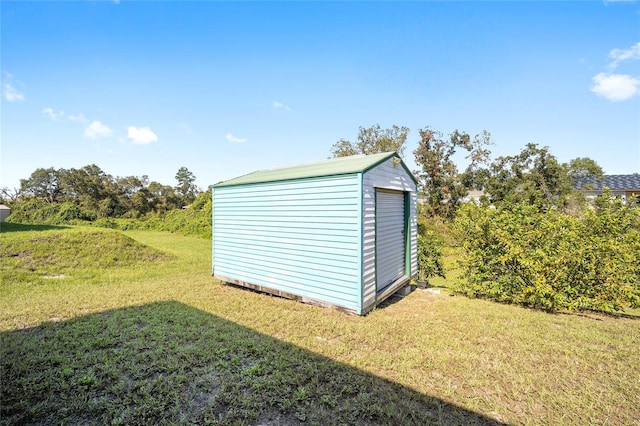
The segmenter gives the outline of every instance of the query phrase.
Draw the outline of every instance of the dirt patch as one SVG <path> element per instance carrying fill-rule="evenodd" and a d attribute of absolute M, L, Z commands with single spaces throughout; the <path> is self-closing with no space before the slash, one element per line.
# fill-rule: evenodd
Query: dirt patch
<path fill-rule="evenodd" d="M 280 426 L 299 425 L 304 424 L 295 417 L 296 416 L 291 415 L 287 415 L 280 413 L 267 412 L 263 412 L 259 417 L 256 422 L 256 426 Z"/>

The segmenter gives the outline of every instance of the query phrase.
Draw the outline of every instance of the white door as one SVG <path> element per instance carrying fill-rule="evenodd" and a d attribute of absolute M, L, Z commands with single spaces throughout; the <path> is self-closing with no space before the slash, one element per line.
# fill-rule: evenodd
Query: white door
<path fill-rule="evenodd" d="M 405 214 L 404 210 L 405 204 L 403 192 L 376 189 L 376 279 L 378 291 L 405 275 Z"/>

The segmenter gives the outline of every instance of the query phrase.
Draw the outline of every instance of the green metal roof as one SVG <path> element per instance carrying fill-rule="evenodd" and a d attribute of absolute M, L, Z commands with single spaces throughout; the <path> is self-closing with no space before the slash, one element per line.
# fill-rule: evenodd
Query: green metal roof
<path fill-rule="evenodd" d="M 214 187 L 221 187 L 270 182 L 300 179 L 316 177 L 340 175 L 359 173 L 367 171 L 392 157 L 398 155 L 394 152 L 387 152 L 383 153 L 368 155 L 360 155 L 336 158 L 319 162 L 303 164 L 286 167 L 257 171 L 216 184 Z M 410 176 L 415 180 L 404 163 L 401 163 Z"/>

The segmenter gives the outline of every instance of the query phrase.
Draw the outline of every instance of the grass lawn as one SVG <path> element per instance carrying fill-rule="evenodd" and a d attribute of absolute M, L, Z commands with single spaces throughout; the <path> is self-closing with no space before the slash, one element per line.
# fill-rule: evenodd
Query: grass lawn
<path fill-rule="evenodd" d="M 440 294 L 419 290 L 362 318 L 220 284 L 210 276 L 210 241 L 161 233 L 3 225 L 0 235 L 0 424 L 391 424 L 637 424 L 640 420 L 640 321 L 639 317 L 551 314 L 448 294 L 447 281 L 438 281 Z"/>

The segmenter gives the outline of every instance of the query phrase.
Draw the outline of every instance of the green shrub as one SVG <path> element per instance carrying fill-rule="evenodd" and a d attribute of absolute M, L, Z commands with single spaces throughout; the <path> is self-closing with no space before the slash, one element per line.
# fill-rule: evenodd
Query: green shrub
<path fill-rule="evenodd" d="M 165 216 L 162 226 L 166 231 L 174 232 L 186 235 L 193 235 L 211 239 L 212 232 L 212 209 L 211 192 L 207 191 L 199 195 L 190 206 L 184 209 L 170 211 Z"/>
<path fill-rule="evenodd" d="M 487 297 L 501 302 L 514 303 L 547 310 L 595 310 L 608 312 L 623 310 L 625 306 L 638 307 L 640 300 L 640 264 L 637 259 L 640 248 L 640 231 L 637 227 L 639 210 L 627 207 L 609 197 L 604 197 L 595 209 L 587 209 L 579 219 L 553 210 L 541 212 L 536 207 L 521 204 L 504 206 L 493 209 L 469 205 L 461 208 L 455 224 L 464 252 L 461 263 L 464 271 L 461 280 L 454 285 L 457 291 L 472 297 Z"/>
<path fill-rule="evenodd" d="M 196 199 L 188 208 L 172 210 L 163 215 L 152 213 L 138 219 L 128 218 L 119 218 L 111 219 L 103 218 L 96 220 L 93 224 L 99 227 L 112 228 L 122 230 L 143 230 L 172 232 L 184 235 L 192 235 L 211 239 L 211 220 L 212 216 L 211 199 L 211 192 L 206 192 L 200 194 Z"/>
<path fill-rule="evenodd" d="M 418 221 L 417 257 L 418 269 L 417 279 L 419 283 L 424 283 L 428 284 L 430 277 L 439 276 L 445 279 L 445 273 L 442 258 L 442 250 L 445 242 L 444 239 L 448 237 L 449 233 L 446 225 L 438 217 L 431 217 L 421 214 Z"/>
<path fill-rule="evenodd" d="M 426 231 L 424 235 L 420 234 L 418 236 L 418 248 L 417 252 L 418 272 L 418 282 L 429 283 L 428 278 L 435 276 L 439 276 L 445 279 L 445 275 L 442 260 L 442 242 L 433 231 Z"/>
<path fill-rule="evenodd" d="M 20 200 L 11 204 L 12 211 L 8 221 L 13 223 L 32 224 L 58 224 L 69 223 L 77 221 L 90 221 L 96 219 L 96 214 L 83 209 L 73 202 L 50 203 L 40 199 L 31 198 Z"/>
<path fill-rule="evenodd" d="M 55 220 L 59 223 L 63 223 L 72 221 L 76 220 L 85 221 L 91 221 L 96 219 L 96 215 L 93 213 L 82 209 L 74 203 L 70 202 L 65 202 L 57 206 L 58 210 Z"/>
<path fill-rule="evenodd" d="M 92 225 L 97 227 L 122 230 L 140 230 L 165 231 L 188 235 L 193 235 L 211 239 L 211 225 L 212 211 L 211 192 L 208 191 L 200 194 L 188 208 L 171 210 L 163 215 L 156 213 L 150 213 L 140 218 L 110 217 L 105 216 L 98 218 L 96 213 L 87 210 L 74 202 L 51 203 L 35 198 L 21 200 L 11 204 L 12 212 L 7 222 L 26 224 L 51 224 Z M 105 202 L 103 207 L 109 208 L 110 204 Z"/>

